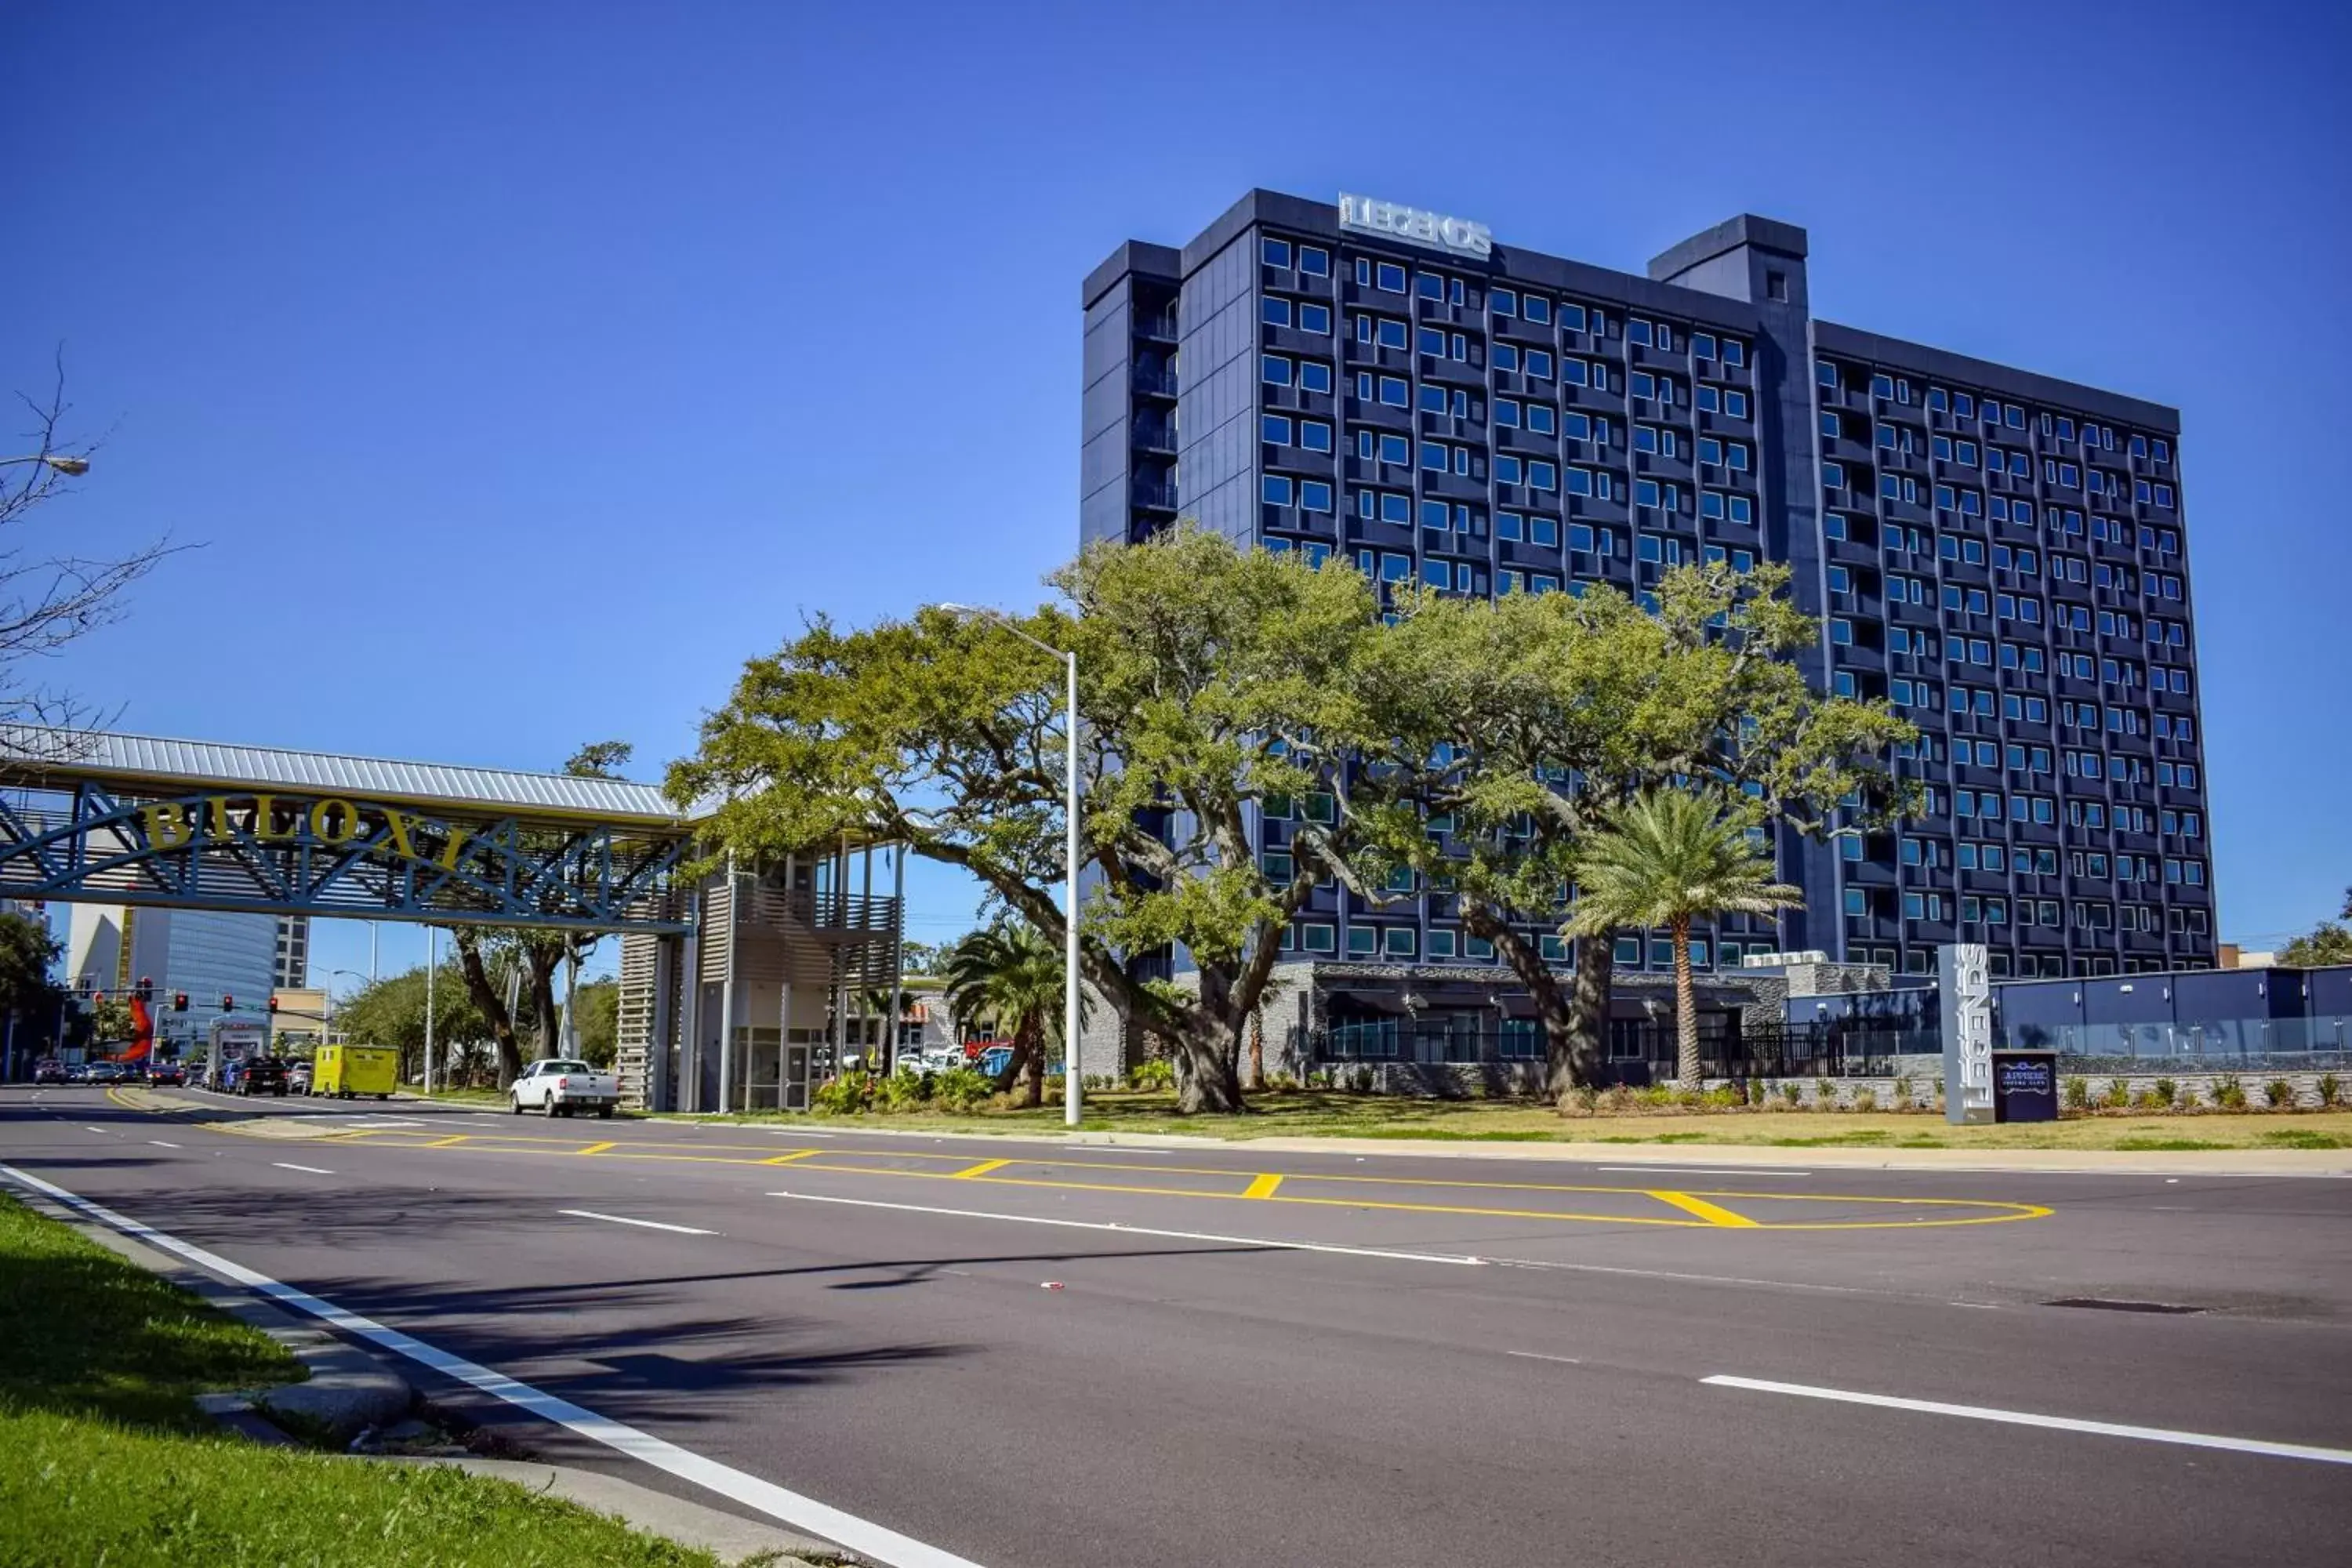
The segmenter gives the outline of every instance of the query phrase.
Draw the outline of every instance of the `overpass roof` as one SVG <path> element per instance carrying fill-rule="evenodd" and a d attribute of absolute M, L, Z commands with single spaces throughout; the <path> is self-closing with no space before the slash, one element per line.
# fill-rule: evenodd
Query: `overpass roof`
<path fill-rule="evenodd" d="M 491 809 L 512 814 L 580 816 L 672 829 L 683 827 L 704 813 L 678 811 L 656 785 L 631 782 L 100 731 L 9 724 L 0 727 L 0 774 L 48 779 L 83 778 L 132 784 L 163 784 L 180 792 L 208 786 L 254 790 L 346 794 L 412 804 Z"/>

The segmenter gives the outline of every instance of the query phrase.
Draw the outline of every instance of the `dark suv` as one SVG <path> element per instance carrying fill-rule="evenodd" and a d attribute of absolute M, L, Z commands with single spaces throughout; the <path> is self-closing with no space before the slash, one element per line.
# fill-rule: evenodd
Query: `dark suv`
<path fill-rule="evenodd" d="M 149 1070 L 148 1081 L 155 1085 L 184 1085 L 186 1081 L 185 1070 L 178 1061 L 166 1061 L 155 1062 Z"/>
<path fill-rule="evenodd" d="M 232 1064 L 226 1070 L 230 1092 L 247 1097 L 266 1092 L 283 1098 L 289 1091 L 288 1067 L 283 1059 L 272 1057 L 254 1057 Z"/>

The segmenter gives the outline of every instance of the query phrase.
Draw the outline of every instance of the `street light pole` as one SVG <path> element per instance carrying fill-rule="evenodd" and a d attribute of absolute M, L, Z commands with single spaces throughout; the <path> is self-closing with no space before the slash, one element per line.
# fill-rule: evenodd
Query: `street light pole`
<path fill-rule="evenodd" d="M 1066 1127 L 1078 1128 L 1082 1120 L 1083 1090 L 1080 1065 L 1079 816 L 1077 659 L 1075 651 L 1055 648 L 1022 629 L 1002 612 L 990 607 L 945 603 L 935 607 L 950 615 L 985 617 L 1065 664 L 1066 738 L 1065 952 L 1065 1120 Z"/>

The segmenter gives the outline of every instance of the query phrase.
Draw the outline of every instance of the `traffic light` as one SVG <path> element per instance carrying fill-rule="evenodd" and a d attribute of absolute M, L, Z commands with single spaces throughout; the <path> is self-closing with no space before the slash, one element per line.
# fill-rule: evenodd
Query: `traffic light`
<path fill-rule="evenodd" d="M 190 1002 L 189 994 L 184 991 L 173 993 L 172 999 L 172 1011 L 184 1013 L 188 1010 Z"/>
<path fill-rule="evenodd" d="M 273 994 L 268 999 L 267 1009 L 269 1014 L 276 1015 L 279 1010 L 279 998 Z"/>
<path fill-rule="evenodd" d="M 220 1007 L 223 1012 L 234 1011 L 235 1005 L 233 994 L 225 993 L 221 996 Z"/>
<path fill-rule="evenodd" d="M 142 1002 L 152 1001 L 153 989 L 152 979 L 142 976 L 137 983 L 136 992 L 139 999 Z"/>

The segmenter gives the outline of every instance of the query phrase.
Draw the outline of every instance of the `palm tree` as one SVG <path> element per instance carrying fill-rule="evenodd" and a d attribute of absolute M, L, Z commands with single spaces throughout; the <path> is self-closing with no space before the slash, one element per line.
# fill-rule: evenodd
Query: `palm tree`
<path fill-rule="evenodd" d="M 958 1019 L 992 1016 L 997 1027 L 1011 1033 L 1013 1050 L 994 1087 L 1002 1093 L 1026 1071 L 1022 1104 L 1033 1107 L 1042 1103 L 1045 1039 L 1057 1031 L 1064 1000 L 1064 960 L 1061 951 L 1025 922 L 1005 921 L 967 935 L 948 951 L 943 960 L 944 997 Z"/>
<path fill-rule="evenodd" d="M 1803 903 L 1800 889 L 1769 881 L 1775 865 L 1754 844 L 1723 793 L 1713 788 L 1695 792 L 1658 788 L 1613 807 L 1579 848 L 1573 863 L 1579 898 L 1563 931 L 1571 935 L 1603 941 L 1620 928 L 1665 928 L 1673 942 L 1678 1039 L 1678 1077 L 1685 1089 L 1698 1089 L 1702 1077 L 1688 936 L 1694 919 L 1724 912 L 1765 913 Z"/>

